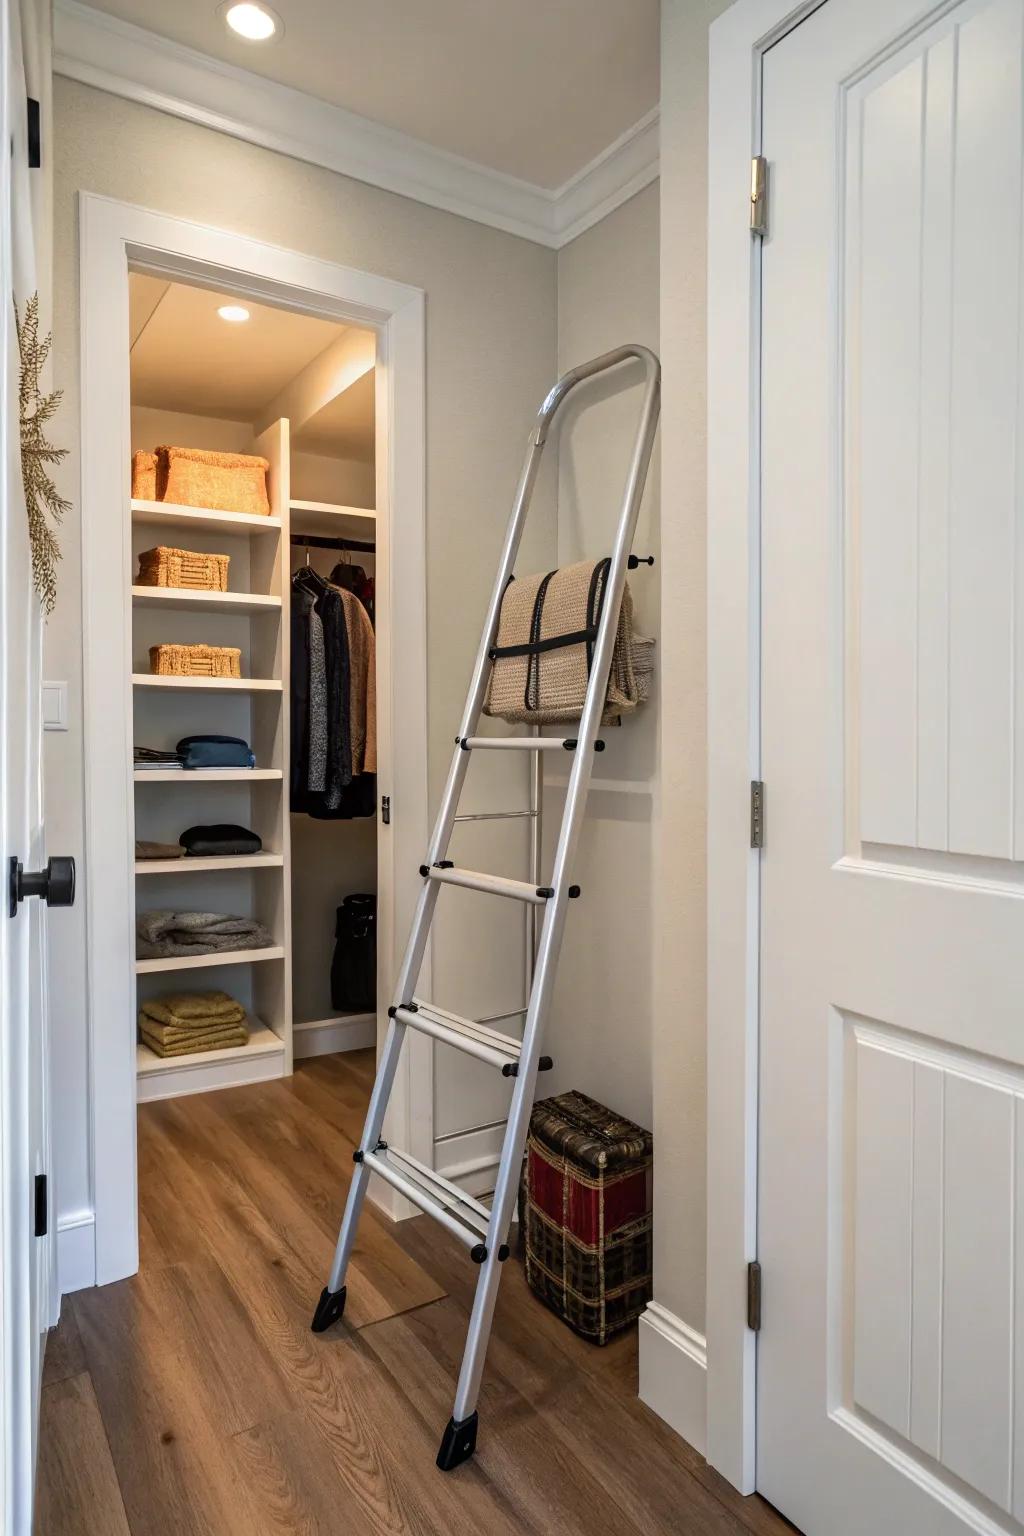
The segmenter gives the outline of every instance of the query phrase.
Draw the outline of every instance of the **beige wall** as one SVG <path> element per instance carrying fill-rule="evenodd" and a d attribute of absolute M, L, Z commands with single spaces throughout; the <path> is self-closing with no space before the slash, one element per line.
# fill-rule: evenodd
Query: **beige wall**
<path fill-rule="evenodd" d="M 706 403 L 707 79 L 708 27 L 730 0 L 662 0 L 661 207 L 661 330 L 663 370 L 662 494 L 666 512 L 662 528 L 661 781 L 655 860 L 656 911 L 654 1005 L 657 1022 L 653 1060 L 654 1116 L 657 1145 L 655 1177 L 655 1295 L 659 1302 L 700 1332 L 704 1329 L 706 1253 L 705 902 L 706 770 Z"/>
<path fill-rule="evenodd" d="M 61 487 L 78 505 L 78 411 L 77 192 L 84 189 L 234 231 L 422 287 L 427 293 L 427 366 L 428 692 L 431 800 L 437 802 L 530 421 L 556 370 L 556 257 L 540 246 L 61 79 L 55 89 L 55 286 L 56 382 L 66 390 L 60 425 L 61 442 L 72 448 Z M 80 903 L 66 926 L 52 968 L 57 1203 L 62 1215 L 91 1207 L 87 1138 L 84 913 Z M 46 739 L 48 843 L 82 859 L 80 528 L 73 511 L 64 525 L 62 582 L 58 610 L 47 631 L 46 676 L 70 683 L 70 730 Z M 533 569 L 554 557 L 553 478 L 538 493 L 549 514 L 536 519 L 524 558 Z M 460 945 L 455 924 L 436 932 L 442 955 Z"/>
<path fill-rule="evenodd" d="M 659 706 L 656 699 L 618 729 L 603 730 L 607 750 L 598 758 L 575 877 L 582 886 L 582 899 L 570 909 L 549 1037 L 555 1066 L 544 1092 L 578 1088 L 650 1128 L 652 1121 L 652 1037 L 653 811 L 657 795 Z M 627 341 L 659 348 L 659 193 L 654 183 L 562 250 L 558 259 L 558 363 L 560 372 Z M 639 364 L 583 389 L 567 403 L 559 437 L 558 564 L 609 553 L 637 424 L 643 374 Z M 660 633 L 658 564 L 630 576 L 638 630 L 654 638 Z M 659 461 L 656 449 L 634 545 L 636 553 L 659 555 Z M 554 781 L 566 779 L 566 772 L 548 773 L 546 842 L 551 850 L 564 797 Z"/>

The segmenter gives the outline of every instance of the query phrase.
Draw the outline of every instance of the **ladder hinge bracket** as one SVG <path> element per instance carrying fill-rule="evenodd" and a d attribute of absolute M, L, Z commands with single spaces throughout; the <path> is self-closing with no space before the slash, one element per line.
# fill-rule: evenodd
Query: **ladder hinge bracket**
<path fill-rule="evenodd" d="M 750 790 L 750 848 L 755 849 L 764 848 L 764 781 L 751 781 Z"/>
<path fill-rule="evenodd" d="M 762 1273 L 760 1263 L 755 1260 L 747 1264 L 747 1327 L 754 1332 L 760 1331 L 762 1319 Z"/>
<path fill-rule="evenodd" d="M 751 163 L 750 212 L 750 228 L 752 233 L 762 237 L 767 234 L 768 226 L 768 162 L 764 156 L 754 156 Z"/>

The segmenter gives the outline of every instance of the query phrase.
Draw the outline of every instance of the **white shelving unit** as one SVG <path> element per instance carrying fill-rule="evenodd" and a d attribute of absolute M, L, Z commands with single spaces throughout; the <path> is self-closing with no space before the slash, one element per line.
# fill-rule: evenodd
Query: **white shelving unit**
<path fill-rule="evenodd" d="M 187 970 L 206 969 L 217 967 L 275 961 L 285 958 L 285 947 L 280 945 L 262 948 L 220 952 L 210 955 L 137 960 L 135 965 L 136 975 L 147 975 Z"/>
<path fill-rule="evenodd" d="M 377 514 L 375 510 L 314 501 L 293 499 L 290 503 L 291 523 L 293 530 L 314 535 L 370 540 L 374 538 Z"/>
<path fill-rule="evenodd" d="M 251 855 L 191 856 L 137 860 L 135 864 L 135 876 L 178 874 L 188 877 L 196 873 L 234 869 L 275 868 L 283 867 L 285 857 L 279 853 L 261 852 Z"/>
<path fill-rule="evenodd" d="M 282 692 L 282 679 L 266 678 L 198 677 L 166 676 L 135 672 L 132 676 L 133 687 L 140 689 L 171 689 L 180 691 L 253 693 L 258 692 Z"/>
<path fill-rule="evenodd" d="M 208 732 L 245 736 L 258 758 L 255 770 L 134 768 L 136 837 L 173 843 L 187 825 L 239 821 L 259 832 L 264 848 L 260 855 L 141 860 L 135 862 L 136 909 L 236 912 L 258 918 L 274 936 L 272 947 L 181 958 L 135 960 L 138 1000 L 184 989 L 222 988 L 243 1002 L 250 1017 L 250 1040 L 246 1047 L 161 1058 L 141 1042 L 137 1049 L 138 1100 L 143 1101 L 263 1080 L 291 1072 L 294 1057 L 368 1046 L 377 1037 L 374 1014 L 327 1015 L 323 995 L 293 1023 L 291 818 L 288 800 L 288 725 L 290 533 L 374 543 L 377 512 L 368 508 L 291 497 L 290 423 L 282 419 L 261 436 L 254 450 L 270 460 L 271 516 L 265 517 L 136 499 L 131 500 L 133 555 L 160 543 L 230 555 L 227 592 L 132 586 L 135 742 L 167 750 L 184 735 Z M 148 646 L 163 642 L 239 645 L 243 676 L 237 679 L 160 676 L 149 673 Z M 349 844 L 341 832 L 342 865 L 337 850 L 317 866 L 320 885 L 310 897 L 319 922 L 332 899 L 331 870 L 347 866 Z M 296 827 L 307 862 L 312 858 L 309 826 Z M 330 552 L 316 551 L 326 570 Z"/>
<path fill-rule="evenodd" d="M 249 1019 L 250 1041 L 241 1047 L 162 1058 L 141 1042 L 137 1048 L 138 1100 L 143 1101 L 263 1080 L 289 1073 L 292 1065 L 290 825 L 287 798 L 288 707 L 289 423 L 281 419 L 257 441 L 256 451 L 269 460 L 270 517 L 132 499 L 133 573 L 138 553 L 159 543 L 230 555 L 228 592 L 132 586 L 135 743 L 165 749 L 187 734 L 222 733 L 246 738 L 257 758 L 254 770 L 134 769 L 136 837 L 172 843 L 188 825 L 237 821 L 258 831 L 264 850 L 255 855 L 136 860 L 136 910 L 208 910 L 254 917 L 270 931 L 274 942 L 266 948 L 134 961 L 139 1000 L 183 989 L 224 989 L 244 1003 Z M 242 651 L 242 678 L 159 677 L 147 671 L 149 646 L 163 642 L 237 645 Z"/>
<path fill-rule="evenodd" d="M 281 608 L 283 602 L 279 596 L 252 593 L 195 591 L 184 589 L 132 586 L 133 604 L 137 606 L 152 606 L 158 609 L 179 608 L 194 612 L 215 612 L 258 613 Z"/>
<path fill-rule="evenodd" d="M 228 769 L 184 770 L 173 768 L 136 768 L 133 775 L 135 784 L 150 783 L 175 783 L 180 784 L 203 783 L 249 783 L 282 780 L 284 771 L 280 768 L 258 768 L 252 769 Z"/>

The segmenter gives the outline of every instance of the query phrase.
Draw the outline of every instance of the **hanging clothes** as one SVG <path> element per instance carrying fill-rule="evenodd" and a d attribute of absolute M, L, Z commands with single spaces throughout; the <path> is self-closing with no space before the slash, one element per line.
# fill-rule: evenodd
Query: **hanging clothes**
<path fill-rule="evenodd" d="M 375 578 L 369 577 L 361 565 L 350 563 L 346 558 L 335 565 L 329 577 L 332 583 L 351 593 L 359 599 L 369 616 L 371 623 L 375 623 Z"/>
<path fill-rule="evenodd" d="M 364 631 L 356 629 L 346 603 L 359 610 L 358 600 L 333 585 L 307 566 L 292 575 L 291 660 L 290 809 L 323 819 L 346 819 L 374 814 L 376 802 L 375 775 L 366 770 L 367 703 L 362 703 L 356 716 L 352 698 L 366 700 L 366 663 L 361 644 L 356 656 L 356 686 L 353 690 L 349 635 L 351 626 L 362 641 Z M 358 753 L 353 761 L 352 734 L 355 722 Z"/>
<path fill-rule="evenodd" d="M 367 611 L 361 599 L 344 589 L 339 589 L 345 612 L 350 666 L 350 731 L 353 773 L 376 773 L 376 697 L 375 634 Z"/>

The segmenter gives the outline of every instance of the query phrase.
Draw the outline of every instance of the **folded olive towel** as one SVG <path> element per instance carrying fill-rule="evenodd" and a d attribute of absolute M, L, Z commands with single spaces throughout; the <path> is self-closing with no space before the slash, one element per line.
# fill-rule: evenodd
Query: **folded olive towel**
<path fill-rule="evenodd" d="M 135 856 L 137 860 L 149 860 L 179 858 L 183 858 L 186 850 L 179 844 L 169 844 L 146 840 L 136 839 L 135 846 Z"/>
<path fill-rule="evenodd" d="M 165 1041 L 159 1034 L 152 1032 L 144 1015 L 140 1015 L 140 1033 L 145 1044 L 159 1056 L 173 1056 L 246 1045 L 249 1037 L 247 1029 L 241 1025 L 203 1032 L 189 1032 L 184 1039 Z"/>
<path fill-rule="evenodd" d="M 137 955 L 138 959 L 183 957 L 243 949 L 269 947 L 275 941 L 263 925 L 251 918 L 212 913 L 194 912 L 152 911 L 140 914 L 137 919 Z"/>
<path fill-rule="evenodd" d="M 223 991 L 208 991 L 170 994 L 142 1002 L 142 1011 L 151 1021 L 177 1029 L 208 1028 L 215 1023 L 222 1025 L 234 1025 L 245 1021 L 245 1011 L 235 999 Z"/>

